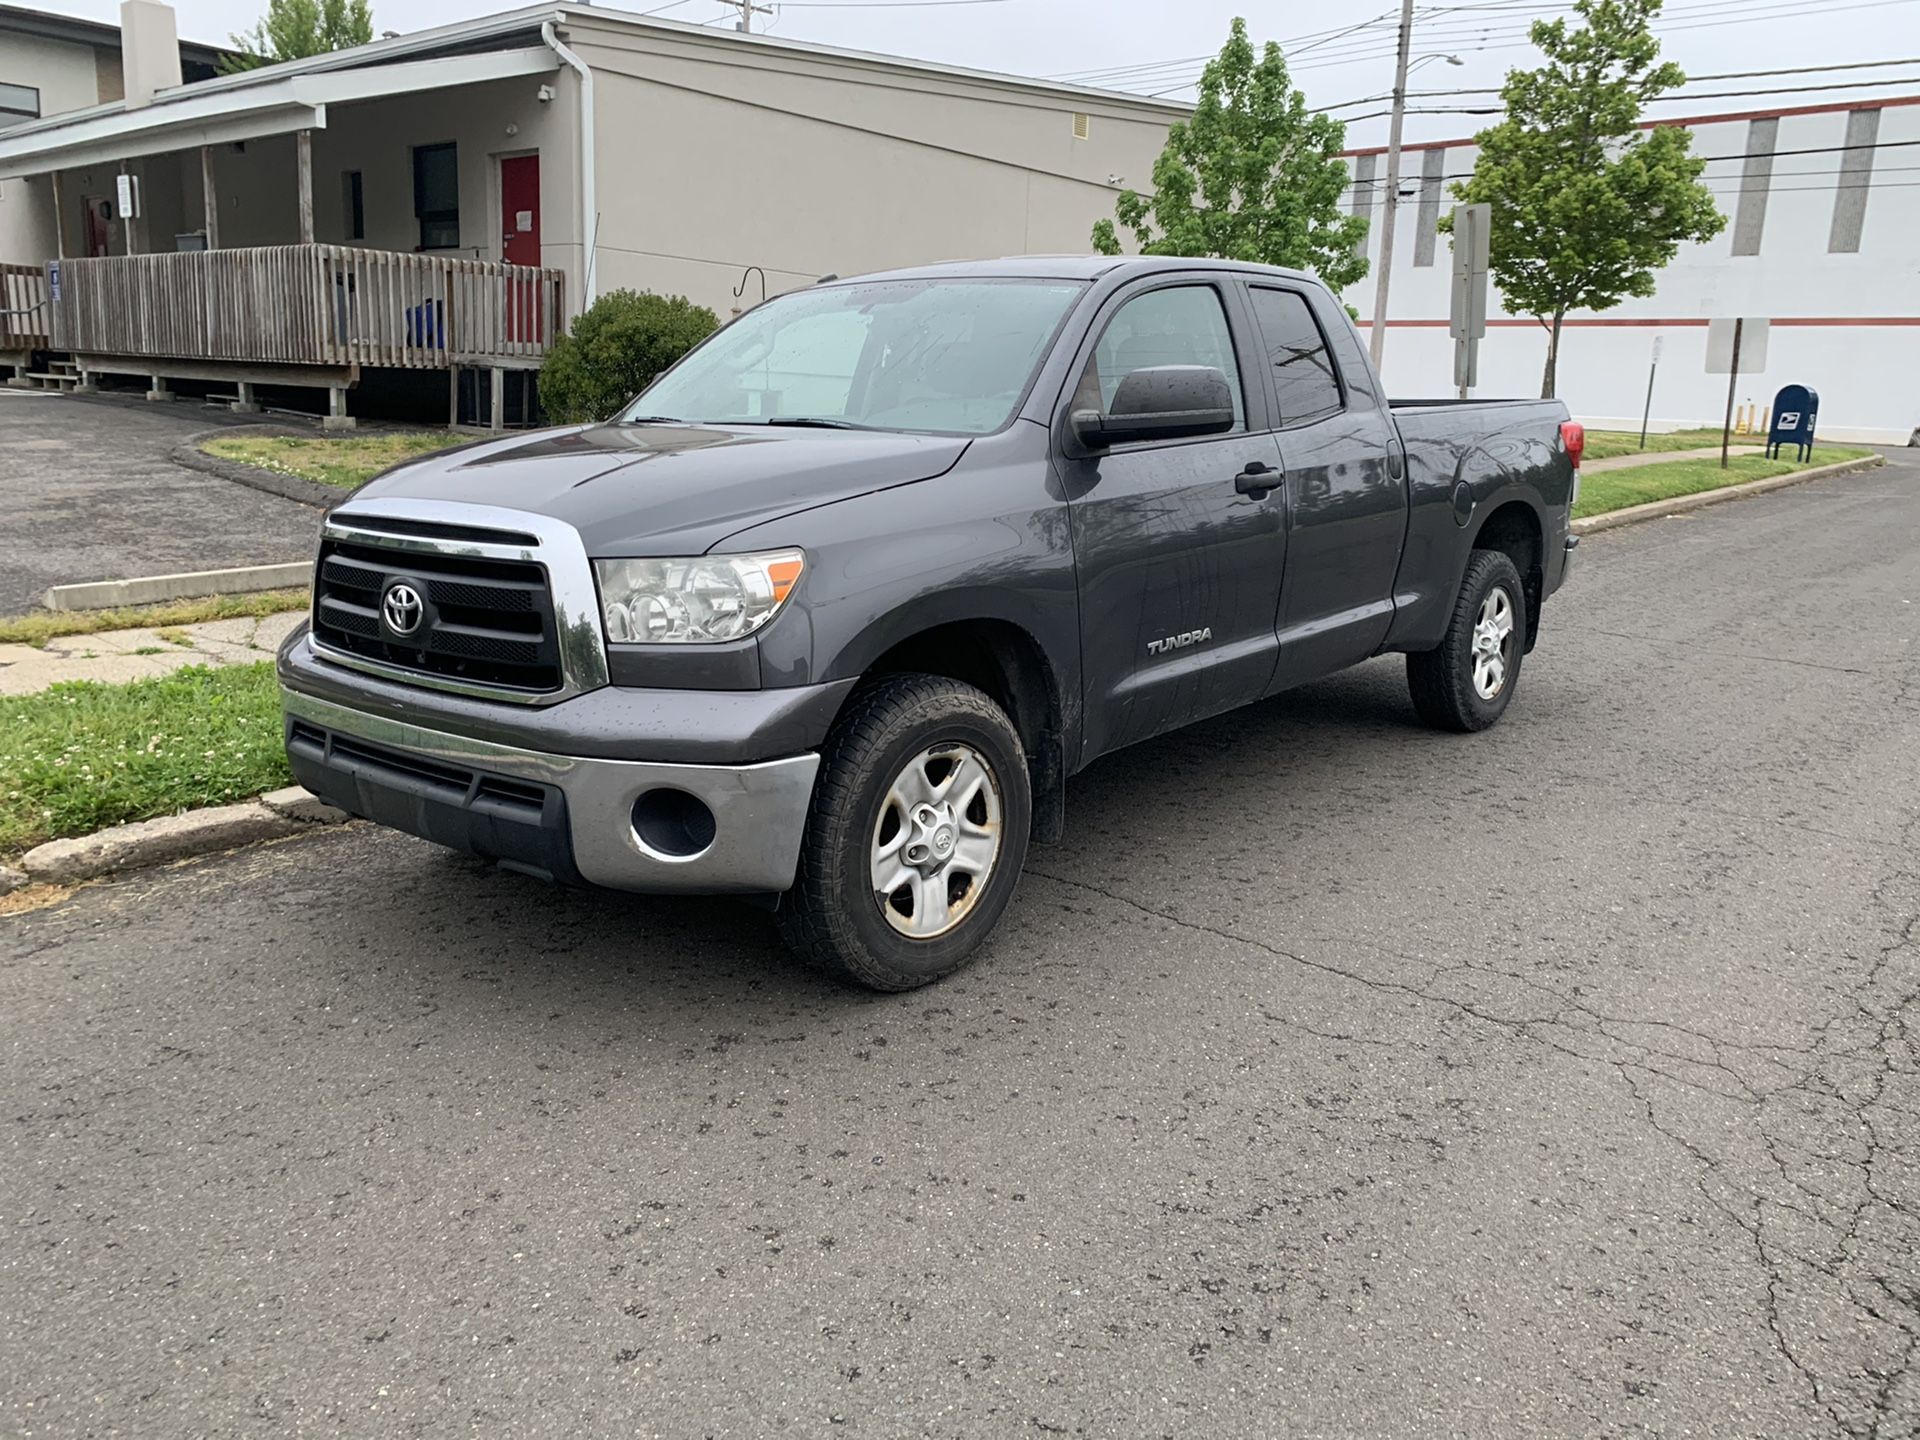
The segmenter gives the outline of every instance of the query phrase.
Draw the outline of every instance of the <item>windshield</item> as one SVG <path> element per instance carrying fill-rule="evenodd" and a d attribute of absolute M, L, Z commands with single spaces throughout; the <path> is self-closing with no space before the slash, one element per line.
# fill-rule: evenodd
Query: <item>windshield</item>
<path fill-rule="evenodd" d="M 887 430 L 985 434 L 1007 424 L 1071 304 L 1085 288 L 1078 283 L 1034 280 L 941 279 L 886 281 L 828 286 L 784 295 L 748 312 L 655 381 L 621 416 L 733 424 L 821 423 Z"/>

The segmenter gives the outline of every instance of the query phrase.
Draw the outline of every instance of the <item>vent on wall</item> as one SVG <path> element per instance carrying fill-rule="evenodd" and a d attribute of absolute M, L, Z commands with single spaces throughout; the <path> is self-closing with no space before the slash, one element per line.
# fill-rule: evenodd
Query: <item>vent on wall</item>
<path fill-rule="evenodd" d="M 1073 112 L 1072 117 L 1072 133 L 1074 138 L 1078 140 L 1085 140 L 1089 138 L 1090 130 L 1090 117 L 1087 113 Z"/>

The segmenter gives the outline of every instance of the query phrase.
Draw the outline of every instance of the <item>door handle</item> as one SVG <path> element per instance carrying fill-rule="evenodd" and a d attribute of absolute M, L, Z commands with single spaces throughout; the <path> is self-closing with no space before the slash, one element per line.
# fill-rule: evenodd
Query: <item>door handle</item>
<path fill-rule="evenodd" d="M 1253 461 L 1235 477 L 1235 487 L 1238 492 L 1256 499 L 1262 498 L 1280 485 L 1285 475 L 1281 470 L 1264 462 Z"/>

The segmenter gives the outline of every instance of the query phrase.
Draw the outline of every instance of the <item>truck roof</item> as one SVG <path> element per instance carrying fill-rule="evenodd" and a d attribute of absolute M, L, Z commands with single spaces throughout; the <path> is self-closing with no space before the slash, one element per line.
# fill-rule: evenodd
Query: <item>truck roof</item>
<path fill-rule="evenodd" d="M 1110 256 L 1095 254 L 1013 255 L 994 259 L 952 261 L 842 277 L 824 283 L 908 279 L 978 277 L 1092 280 L 1117 273 L 1128 277 L 1177 270 L 1223 270 L 1264 273 L 1293 280 L 1310 280 L 1314 278 L 1303 271 L 1248 262 L 1165 256 Z"/>

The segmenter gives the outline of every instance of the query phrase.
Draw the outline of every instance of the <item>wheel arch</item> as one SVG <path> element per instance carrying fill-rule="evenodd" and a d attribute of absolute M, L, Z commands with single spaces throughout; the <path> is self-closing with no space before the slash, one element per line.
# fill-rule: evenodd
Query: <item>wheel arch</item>
<path fill-rule="evenodd" d="M 1545 593 L 1545 526 L 1536 506 L 1527 499 L 1514 496 L 1492 506 L 1475 530 L 1469 550 L 1494 550 L 1507 554 L 1521 575 L 1526 599 L 1526 649 L 1530 652 L 1537 639 L 1540 615 Z"/>
<path fill-rule="evenodd" d="M 977 615 L 959 619 L 935 620 L 890 636 L 888 643 L 859 668 L 864 679 L 903 673 L 935 674 L 970 684 L 985 692 L 1007 713 L 1026 751 L 1033 798 L 1033 836 L 1043 843 L 1055 843 L 1063 834 L 1068 715 L 1060 672 L 1032 632 L 1009 618 Z"/>

